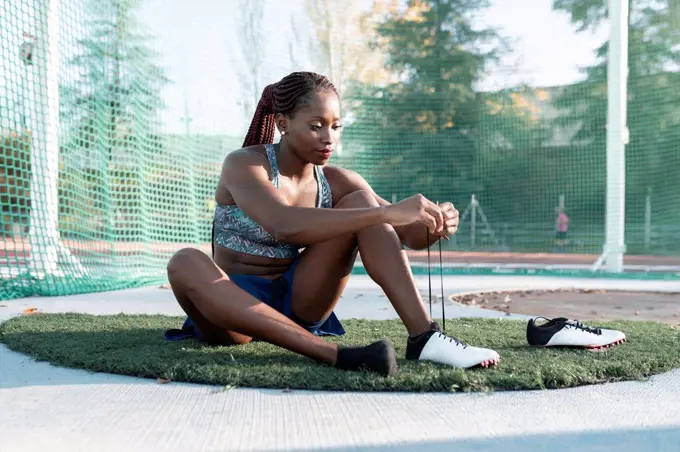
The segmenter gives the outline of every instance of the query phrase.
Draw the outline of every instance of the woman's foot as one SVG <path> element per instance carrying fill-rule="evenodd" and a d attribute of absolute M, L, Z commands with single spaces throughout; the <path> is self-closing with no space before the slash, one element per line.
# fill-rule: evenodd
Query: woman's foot
<path fill-rule="evenodd" d="M 367 346 L 359 347 L 347 347 L 339 346 L 337 359 L 334 367 L 344 370 L 361 371 L 368 371 L 375 372 L 383 376 L 391 376 L 397 373 L 396 353 L 393 345 L 387 340 L 383 339 Z"/>
<path fill-rule="evenodd" d="M 433 322 L 431 331 L 426 332 L 418 336 L 408 338 L 406 354 L 406 359 L 411 360 L 429 361 L 452 366 L 458 368 L 469 368 L 477 366 L 485 367 L 499 363 L 499 354 L 493 350 L 482 348 L 474 347 L 460 341 L 454 337 L 447 335 L 441 331 L 437 323 Z"/>

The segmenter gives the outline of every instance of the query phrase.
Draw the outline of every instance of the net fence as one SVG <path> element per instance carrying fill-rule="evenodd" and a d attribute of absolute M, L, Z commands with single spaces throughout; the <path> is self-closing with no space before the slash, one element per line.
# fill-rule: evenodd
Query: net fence
<path fill-rule="evenodd" d="M 199 2 L 111 0 L 14 0 L 0 5 L 0 299 L 112 290 L 166 282 L 166 261 L 179 247 L 199 247 L 208 253 L 216 182 L 224 156 L 239 147 L 262 88 L 294 70 L 312 70 L 329 75 L 343 96 L 343 145 L 331 163 L 360 172 L 383 198 L 394 202 L 419 192 L 435 201 L 452 201 L 461 213 L 461 228 L 452 241 L 443 243 L 444 263 L 449 269 L 543 268 L 555 275 L 590 267 L 601 252 L 605 239 L 607 82 L 607 2 L 596 0 L 546 0 L 523 6 L 507 1 L 427 0 L 359 0 L 337 3 L 328 0 Z M 631 0 L 628 49 L 628 143 L 626 147 L 625 232 L 627 269 L 640 278 L 657 269 L 665 277 L 677 277 L 680 263 L 680 6 L 671 0 Z M 542 39 L 549 42 L 558 25 L 572 34 L 543 47 L 543 54 L 533 55 Z M 541 74 L 521 62 L 528 57 L 547 60 Z M 410 251 L 416 270 L 427 253 Z M 533 45 L 518 48 L 515 37 Z"/>

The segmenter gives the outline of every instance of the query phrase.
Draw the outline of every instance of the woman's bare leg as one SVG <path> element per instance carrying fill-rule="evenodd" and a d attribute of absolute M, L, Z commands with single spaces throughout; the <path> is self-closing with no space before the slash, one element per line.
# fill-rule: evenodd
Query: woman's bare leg
<path fill-rule="evenodd" d="M 335 307 L 347 283 L 358 248 L 369 276 L 380 285 L 408 330 L 406 358 L 414 360 L 426 360 L 461 368 L 489 365 L 498 361 L 498 354 L 492 350 L 468 346 L 436 330 L 425 308 L 411 272 L 406 254 L 394 229 L 388 225 L 380 225 L 364 229 L 355 234 L 311 246 L 305 250 L 296 270 L 293 286 L 292 305 L 294 314 L 304 321 L 315 322 L 327 318 Z M 378 205 L 375 199 L 368 192 L 358 191 L 344 197 L 335 208 L 362 207 Z"/>
<path fill-rule="evenodd" d="M 385 224 L 364 229 L 355 234 L 310 246 L 303 252 L 294 277 L 292 298 L 293 310 L 300 319 L 310 322 L 318 321 L 327 317 L 335 307 L 348 281 L 358 250 L 369 275 L 383 290 L 405 325 L 410 335 L 416 335 L 431 330 L 431 320 L 422 301 L 410 268 L 407 256 L 397 235 L 392 226 Z M 335 208 L 351 208 L 377 206 L 377 202 L 371 194 L 365 191 L 356 191 L 346 196 L 338 202 Z"/>
<path fill-rule="evenodd" d="M 269 306 L 254 297 L 231 282 L 226 274 L 206 255 L 199 250 L 187 248 L 180 250 L 172 256 L 168 264 L 168 277 L 174 293 L 179 303 L 208 341 L 225 345 L 236 343 L 247 343 L 254 337 L 277 345 L 313 359 L 332 365 L 337 361 L 337 347 L 312 334 Z"/>
<path fill-rule="evenodd" d="M 379 341 L 364 347 L 339 347 L 323 340 L 240 288 L 229 280 L 228 276 L 206 255 L 196 249 L 183 249 L 174 254 L 168 264 L 168 274 L 170 283 L 177 300 L 202 333 L 210 342 L 225 345 L 250 342 L 251 338 L 257 338 L 321 362 L 346 370 L 368 369 L 386 376 L 395 374 L 397 369 L 394 347 L 387 341 Z"/>

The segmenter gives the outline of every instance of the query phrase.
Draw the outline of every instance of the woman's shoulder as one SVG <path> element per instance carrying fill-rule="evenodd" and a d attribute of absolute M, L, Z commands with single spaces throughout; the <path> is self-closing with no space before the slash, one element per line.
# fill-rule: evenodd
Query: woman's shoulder
<path fill-rule="evenodd" d="M 359 176 L 356 172 L 348 169 L 336 166 L 329 164 L 327 164 L 322 167 L 324 174 L 327 178 L 349 178 Z"/>
<path fill-rule="evenodd" d="M 223 162 L 218 184 L 216 196 L 216 201 L 221 204 L 234 204 L 230 194 L 230 186 L 248 187 L 254 184 L 263 182 L 267 180 L 269 176 L 269 165 L 266 153 L 266 148 L 262 145 L 256 145 L 235 150 L 228 153 Z"/>
<path fill-rule="evenodd" d="M 245 166 L 260 165 L 264 165 L 268 163 L 266 149 L 264 145 L 254 145 L 234 150 L 228 153 L 225 158 L 223 164 L 224 168 L 240 168 Z"/>

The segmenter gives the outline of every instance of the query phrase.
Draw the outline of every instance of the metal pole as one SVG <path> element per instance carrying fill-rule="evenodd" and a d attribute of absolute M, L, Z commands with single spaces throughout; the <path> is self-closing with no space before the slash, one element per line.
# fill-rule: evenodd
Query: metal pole
<path fill-rule="evenodd" d="M 645 250 L 649 250 L 651 246 L 651 236 L 652 222 L 651 199 L 651 189 L 648 189 L 645 201 L 645 218 L 644 241 Z"/>
<path fill-rule="evenodd" d="M 37 9 L 41 12 L 37 25 L 35 75 L 32 85 L 34 108 L 35 115 L 30 116 L 31 146 L 30 156 L 31 172 L 31 201 L 29 238 L 31 246 L 29 265 L 35 276 L 41 277 L 47 274 L 54 275 L 63 275 L 58 269 L 59 260 L 72 265 L 73 270 L 84 273 L 82 266 L 60 242 L 58 230 L 58 211 L 59 103 L 59 16 L 60 0 L 43 0 Z"/>
<path fill-rule="evenodd" d="M 57 225 L 58 219 L 57 179 L 58 173 L 58 144 L 57 140 L 59 113 L 58 69 L 59 65 L 59 0 L 44 0 L 38 7 L 42 14 L 38 17 L 36 47 L 35 76 L 31 88 L 34 115 L 30 115 L 31 147 L 30 157 L 31 171 L 31 183 L 30 187 L 31 199 L 29 236 L 31 247 L 31 264 L 34 269 L 52 273 L 57 270 L 57 251 L 55 243 L 58 239 Z"/>
<path fill-rule="evenodd" d="M 184 101 L 184 107 L 185 135 L 186 149 L 188 157 L 188 168 L 187 175 L 189 183 L 190 192 L 189 211 L 189 219 L 192 234 L 191 239 L 192 243 L 198 244 L 200 240 L 199 226 L 198 223 L 203 220 L 199 218 L 199 214 L 197 206 L 199 205 L 198 192 L 196 185 L 196 161 L 195 156 L 196 150 L 193 146 L 190 126 L 192 119 L 190 116 L 188 102 L 188 94 L 185 92 Z"/>
<path fill-rule="evenodd" d="M 476 244 L 476 229 L 477 207 L 477 202 L 476 197 L 473 193 L 471 200 L 471 249 L 474 249 Z"/>
<path fill-rule="evenodd" d="M 628 130 L 626 125 L 627 111 L 628 30 L 628 0 L 609 0 L 609 9 L 610 33 L 607 76 L 608 86 L 607 142 L 606 147 L 607 177 L 605 241 L 603 253 L 595 264 L 594 270 L 604 263 L 609 272 L 619 273 L 623 271 L 623 257 L 625 249 L 625 146 L 628 141 Z"/>

